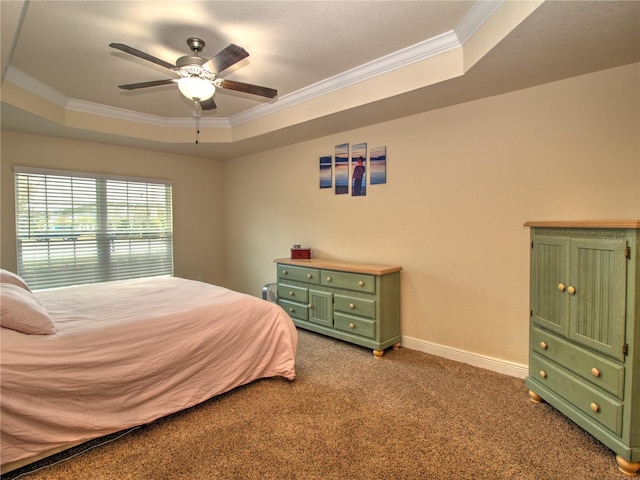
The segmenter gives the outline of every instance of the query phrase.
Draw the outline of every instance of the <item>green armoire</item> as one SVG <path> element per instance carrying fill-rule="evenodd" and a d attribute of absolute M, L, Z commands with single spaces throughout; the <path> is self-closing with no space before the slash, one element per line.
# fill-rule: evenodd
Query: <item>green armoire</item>
<path fill-rule="evenodd" d="M 640 468 L 640 220 L 625 221 L 551 222 L 526 222 L 531 229 L 530 308 L 530 334 L 529 371 L 526 383 L 533 401 L 546 401 L 615 452 L 619 468 L 624 474 L 635 475 Z"/>

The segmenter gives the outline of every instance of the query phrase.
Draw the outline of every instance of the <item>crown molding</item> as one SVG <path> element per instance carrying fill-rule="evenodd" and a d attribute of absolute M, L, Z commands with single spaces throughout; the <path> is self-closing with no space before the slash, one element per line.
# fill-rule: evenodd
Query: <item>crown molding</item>
<path fill-rule="evenodd" d="M 5 75 L 5 80 L 10 82 L 39 97 L 49 101 L 62 108 L 66 108 L 69 98 L 65 95 L 14 67 L 10 65 L 9 66 Z"/>
<path fill-rule="evenodd" d="M 202 127 L 225 128 L 234 127 L 311 100 L 347 87 L 433 57 L 462 47 L 507 0 L 478 0 L 456 27 L 452 30 L 372 61 L 289 94 L 278 98 L 273 102 L 258 106 L 227 118 L 202 118 L 199 123 Z M 9 66 L 4 79 L 30 92 L 63 108 L 79 112 L 151 125 L 165 127 L 190 127 L 193 123 L 193 117 L 162 117 L 76 99 L 67 96 L 12 66 Z"/>
<path fill-rule="evenodd" d="M 362 65 L 279 98 L 276 102 L 259 106 L 241 113 L 234 115 L 229 118 L 231 126 L 239 125 L 285 109 L 346 87 L 395 70 L 462 47 L 495 13 L 507 0 L 478 0 L 454 29 Z"/>
<path fill-rule="evenodd" d="M 193 116 L 185 117 L 165 117 L 137 112 L 125 109 L 74 99 L 70 99 L 67 103 L 67 109 L 83 113 L 88 113 L 100 116 L 113 118 L 163 127 L 193 127 Z M 200 123 L 201 127 L 228 128 L 231 126 L 227 118 L 200 118 Z"/>
<path fill-rule="evenodd" d="M 497 11 L 505 2 L 507 0 L 482 0 L 476 2 L 454 29 L 462 45 L 465 45 L 475 34 Z"/>
<path fill-rule="evenodd" d="M 462 46 L 453 30 L 382 57 L 306 87 L 287 95 L 278 98 L 276 102 L 259 106 L 230 117 L 230 124 L 234 126 L 280 111 L 355 84 L 393 71 L 461 47 Z"/>

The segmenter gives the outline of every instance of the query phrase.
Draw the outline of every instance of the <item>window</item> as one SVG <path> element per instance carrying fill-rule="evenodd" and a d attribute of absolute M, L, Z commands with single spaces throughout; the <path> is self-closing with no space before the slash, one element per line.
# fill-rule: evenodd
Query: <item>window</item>
<path fill-rule="evenodd" d="M 172 193 L 170 182 L 160 180 L 134 179 L 93 174 L 14 167 L 16 199 L 16 221 L 18 273 L 33 290 L 89 283 L 173 274 Z"/>

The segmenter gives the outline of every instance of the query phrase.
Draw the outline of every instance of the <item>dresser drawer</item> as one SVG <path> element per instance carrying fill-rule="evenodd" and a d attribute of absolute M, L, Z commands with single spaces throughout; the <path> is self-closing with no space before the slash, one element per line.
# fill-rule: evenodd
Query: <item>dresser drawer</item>
<path fill-rule="evenodd" d="M 532 349 L 541 356 L 551 360 L 581 377 L 590 383 L 622 399 L 624 394 L 624 366 L 611 361 L 568 342 L 551 333 L 534 327 L 531 332 Z"/>
<path fill-rule="evenodd" d="M 567 400 L 587 416 L 598 422 L 619 436 L 622 432 L 622 424 L 623 404 L 590 386 L 589 384 L 574 377 L 569 373 L 547 361 L 534 353 L 531 358 L 530 375 Z"/>
<path fill-rule="evenodd" d="M 308 303 L 308 289 L 303 287 L 294 286 L 286 284 L 278 284 L 278 298 L 285 300 L 289 300 L 293 301 L 298 302 Z"/>
<path fill-rule="evenodd" d="M 308 321 L 308 314 L 309 310 L 307 304 L 302 304 L 288 301 L 284 300 L 278 300 L 278 304 L 292 317 L 302 320 Z"/>
<path fill-rule="evenodd" d="M 320 270 L 311 268 L 302 267 L 280 264 L 278 264 L 278 278 L 284 280 L 290 280 L 304 282 L 314 284 L 320 284 Z"/>
<path fill-rule="evenodd" d="M 376 276 L 356 273 L 350 273 L 328 270 L 321 270 L 321 283 L 322 285 L 336 288 L 345 289 L 375 294 L 375 277 Z"/>
<path fill-rule="evenodd" d="M 375 338 L 375 322 L 350 315 L 339 313 L 335 313 L 334 318 L 334 329 L 351 333 L 357 335 L 369 338 Z"/>
<path fill-rule="evenodd" d="M 376 304 L 375 300 L 350 297 L 336 294 L 334 297 L 334 308 L 336 311 L 374 319 L 376 315 Z"/>

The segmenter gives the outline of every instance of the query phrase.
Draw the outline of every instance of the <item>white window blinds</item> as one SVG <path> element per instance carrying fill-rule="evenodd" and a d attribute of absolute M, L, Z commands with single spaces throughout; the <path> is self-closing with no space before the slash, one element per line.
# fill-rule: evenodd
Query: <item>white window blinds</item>
<path fill-rule="evenodd" d="M 15 167 L 16 217 L 18 273 L 33 290 L 107 281 L 173 274 L 172 203 L 172 184 L 159 180 L 136 179 L 89 174 Z"/>

